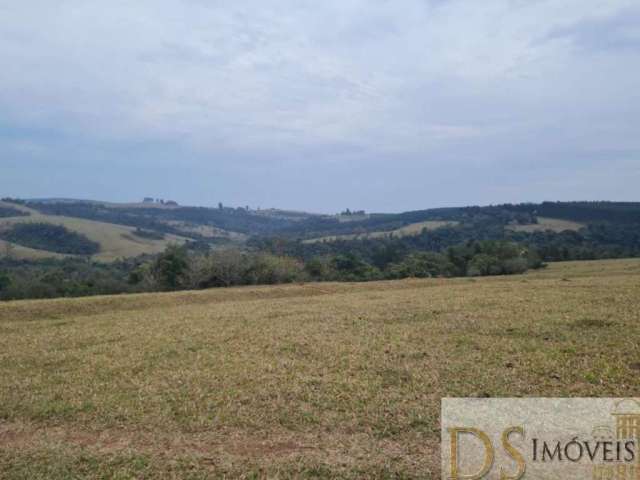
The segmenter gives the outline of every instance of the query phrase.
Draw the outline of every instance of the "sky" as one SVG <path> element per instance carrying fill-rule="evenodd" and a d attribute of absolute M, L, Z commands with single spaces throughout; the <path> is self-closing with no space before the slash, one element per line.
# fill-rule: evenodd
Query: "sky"
<path fill-rule="evenodd" d="M 130 202 L 148 196 L 172 199 L 188 205 L 224 205 L 334 212 L 347 208 L 389 212 L 438 207 L 550 200 L 640 200 L 640 3 L 636 0 L 145 0 L 128 1 L 58 0 L 0 0 L 0 196 L 80 198 Z"/>

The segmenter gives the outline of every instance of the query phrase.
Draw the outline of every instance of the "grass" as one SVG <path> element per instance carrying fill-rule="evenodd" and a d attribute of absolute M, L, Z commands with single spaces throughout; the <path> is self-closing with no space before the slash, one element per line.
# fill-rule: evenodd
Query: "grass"
<path fill-rule="evenodd" d="M 226 239 L 237 242 L 242 242 L 247 239 L 247 235 L 240 233 L 226 230 L 212 226 L 180 221 L 170 220 L 163 222 L 168 225 L 177 228 L 186 234 L 195 234 L 200 235 L 206 238 L 219 238 Z"/>
<path fill-rule="evenodd" d="M 29 212 L 31 216 L 0 218 L 0 228 L 7 227 L 16 223 L 41 222 L 64 226 L 70 230 L 86 235 L 89 239 L 98 242 L 101 246 L 101 251 L 91 258 L 101 261 L 111 261 L 125 257 L 132 257 L 144 254 L 161 253 L 169 243 L 183 243 L 186 239 L 172 235 L 166 235 L 164 240 L 145 239 L 135 235 L 136 228 L 84 219 L 61 216 L 45 215 L 27 207 L 11 204 L 12 207 Z M 17 258 L 33 259 L 50 258 L 62 258 L 69 255 L 60 254 L 43 250 L 33 249 L 12 243 L 11 254 Z M 6 242 L 0 240 L 0 254 L 6 251 Z"/>
<path fill-rule="evenodd" d="M 412 236 L 419 235 L 424 229 L 429 230 L 435 230 L 447 226 L 454 226 L 459 222 L 453 221 L 424 221 L 422 222 L 413 223 L 391 231 L 377 231 L 358 234 L 350 234 L 327 236 L 310 239 L 303 241 L 303 243 L 330 242 L 340 240 L 367 239 L 368 238 L 383 238 L 391 236 L 401 237 L 406 236 Z"/>
<path fill-rule="evenodd" d="M 556 263 L 544 270 L 518 276 L 341 284 L 337 283 L 222 289 L 208 291 L 0 303 L 0 479 L 120 478 L 378 478 L 439 479 L 439 401 L 444 396 L 638 396 L 640 360 L 640 260 Z"/>
<path fill-rule="evenodd" d="M 527 232 L 546 231 L 548 230 L 556 232 L 568 231 L 577 231 L 586 226 L 584 224 L 567 220 L 544 217 L 538 217 L 538 224 L 522 225 L 515 225 L 508 227 L 514 231 Z"/>

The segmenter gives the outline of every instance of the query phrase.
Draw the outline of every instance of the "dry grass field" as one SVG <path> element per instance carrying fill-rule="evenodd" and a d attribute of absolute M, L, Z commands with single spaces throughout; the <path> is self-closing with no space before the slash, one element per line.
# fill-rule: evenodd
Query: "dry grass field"
<path fill-rule="evenodd" d="M 3 205 L 29 212 L 30 216 L 0 218 L 0 228 L 8 228 L 12 225 L 19 223 L 46 223 L 65 226 L 69 230 L 80 233 L 100 244 L 101 251 L 92 257 L 95 260 L 108 262 L 121 258 L 133 257 L 144 254 L 154 254 L 162 252 L 170 243 L 182 244 L 187 239 L 173 235 L 166 235 L 164 240 L 158 240 L 138 237 L 134 233 L 136 229 L 132 227 L 84 219 L 52 215 L 45 215 L 22 205 L 8 204 L 0 202 L 0 206 Z M 17 258 L 35 259 L 48 258 L 63 258 L 70 255 L 66 255 L 48 251 L 35 249 L 11 243 L 12 255 Z M 0 240 L 0 256 L 5 251 L 7 242 Z"/>
<path fill-rule="evenodd" d="M 349 234 L 328 236 L 310 239 L 303 241 L 303 243 L 328 242 L 340 240 L 348 240 L 374 238 L 383 238 L 391 236 L 401 237 L 404 236 L 412 236 L 419 235 L 424 229 L 431 230 L 435 230 L 442 227 L 455 225 L 459 222 L 453 221 L 424 221 L 407 225 L 403 227 L 390 231 L 378 231 L 359 234 Z"/>
<path fill-rule="evenodd" d="M 517 276 L 340 284 L 334 283 L 224 289 L 194 292 L 0 303 L 0 479 L 306 478 L 439 479 L 439 403 L 442 396 L 637 396 L 640 392 L 640 260 L 556 263 L 544 270 Z"/>
<path fill-rule="evenodd" d="M 248 237 L 247 235 L 240 233 L 226 230 L 212 226 L 180 221 L 169 220 L 162 223 L 178 228 L 181 232 L 185 232 L 186 235 L 193 233 L 200 235 L 206 238 L 218 238 L 227 239 L 232 241 L 241 242 L 245 241 Z"/>
<path fill-rule="evenodd" d="M 516 225 L 508 227 L 515 231 L 527 232 L 546 231 L 560 232 L 569 230 L 572 231 L 577 231 L 584 227 L 584 224 L 567 220 L 542 217 L 538 217 L 538 224 L 522 225 Z"/>

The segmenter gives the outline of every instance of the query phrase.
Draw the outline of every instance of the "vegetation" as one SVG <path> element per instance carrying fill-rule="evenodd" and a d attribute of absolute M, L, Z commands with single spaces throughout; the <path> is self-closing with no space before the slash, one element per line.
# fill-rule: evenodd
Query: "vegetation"
<path fill-rule="evenodd" d="M 395 214 L 368 214 L 346 210 L 339 216 L 324 216 L 276 210 L 253 211 L 247 208 L 204 208 L 169 206 L 158 204 L 120 205 L 74 201 L 51 201 L 29 202 L 11 200 L 1 205 L 30 212 L 32 222 L 56 224 L 61 226 L 19 227 L 16 219 L 0 219 L 1 238 L 19 240 L 2 246 L 7 249 L 6 257 L 17 259 L 35 259 L 46 256 L 58 257 L 56 261 L 25 263 L 4 267 L 13 286 L 0 295 L 4 299 L 14 298 L 87 295 L 96 293 L 193 289 L 227 286 L 284 283 L 303 281 L 364 281 L 408 278 L 500 275 L 517 273 L 540 267 L 546 262 L 640 256 L 640 203 L 590 202 L 568 202 L 433 209 Z M 93 263 L 67 263 L 59 258 L 69 254 L 86 255 L 88 250 L 78 246 L 78 238 L 100 244 L 100 253 L 91 255 L 92 260 L 115 261 L 114 269 Z M 59 233 L 65 229 L 80 236 L 52 235 L 51 227 Z M 31 234 L 20 229 L 36 229 Z M 105 289 L 105 275 L 110 286 Z"/>
<path fill-rule="evenodd" d="M 185 243 L 188 238 L 152 231 L 144 231 L 137 235 L 135 228 L 127 226 L 101 222 L 86 219 L 42 214 L 27 207 L 19 206 L 31 215 L 26 221 L 21 218 L 0 218 L 0 232 L 10 230 L 19 224 L 34 223 L 42 223 L 61 226 L 72 232 L 79 234 L 100 245 L 100 251 L 91 255 L 92 259 L 106 262 L 115 261 L 122 258 L 130 258 L 147 254 L 157 254 L 161 252 L 171 243 Z M 71 238 L 71 244 L 62 246 L 58 245 L 55 250 L 49 249 L 47 239 L 36 236 L 40 248 L 30 247 L 12 243 L 13 248 L 12 257 L 29 260 L 37 260 L 47 258 L 60 258 L 66 255 L 73 255 L 68 253 L 58 253 L 59 250 L 69 251 L 75 248 L 75 239 Z M 0 244 L 0 258 L 2 256 L 5 245 Z"/>
<path fill-rule="evenodd" d="M 439 399 L 448 396 L 632 397 L 638 393 L 640 282 L 640 260 L 557 263 L 525 275 L 362 283 L 328 283 L 43 301 L 0 304 L 0 479 L 213 478 L 350 479 L 372 478 L 439 479 Z"/>
<path fill-rule="evenodd" d="M 111 206 L 104 204 L 83 202 L 46 203 L 34 202 L 27 205 L 47 215 L 62 215 L 136 227 L 143 229 L 179 235 L 184 233 L 179 228 L 172 226 L 171 222 L 185 222 L 212 226 L 229 231 L 256 235 L 273 233 L 296 222 L 277 216 L 268 216 L 255 214 L 243 208 L 234 209 L 225 207 L 221 209 L 198 207 L 183 207 L 159 208 L 140 206 L 133 207 L 119 206 Z M 189 232 L 191 237 L 195 238 L 193 232 Z"/>
<path fill-rule="evenodd" d="M 138 227 L 133 233 L 138 237 L 146 239 L 157 240 L 165 240 L 165 234 L 160 232 L 150 231 L 152 230 L 146 230 Z"/>
<path fill-rule="evenodd" d="M 91 240 L 84 235 L 72 231 L 61 225 L 55 225 L 47 223 L 19 223 L 13 225 L 10 229 L 0 232 L 0 238 L 6 241 L 31 248 L 65 254 L 88 255 L 92 255 L 100 252 L 100 244 Z"/>
<path fill-rule="evenodd" d="M 0 291 L 0 299 L 44 298 L 150 291 L 162 291 L 224 287 L 243 285 L 267 285 L 311 281 L 368 281 L 386 279 L 496 275 L 520 273 L 544 266 L 537 254 L 513 243 L 485 241 L 467 243 L 441 253 L 429 252 L 414 252 L 404 256 L 392 256 L 382 269 L 353 253 L 319 256 L 306 261 L 289 256 L 260 251 L 245 251 L 237 249 L 210 250 L 195 244 L 181 246 L 171 245 L 159 255 L 119 261 L 109 264 L 70 259 L 56 260 L 50 259 L 33 262 L 5 259 L 0 265 L 6 268 L 11 287 Z"/>
<path fill-rule="evenodd" d="M 25 216 L 29 216 L 29 213 L 12 207 L 0 205 L 0 218 L 18 217 Z"/>
<path fill-rule="evenodd" d="M 298 259 L 261 252 L 244 252 L 232 249 L 210 252 L 188 254 L 185 248 L 172 246 L 150 263 L 142 265 L 131 276 L 131 283 L 144 283 L 152 290 L 196 289 L 240 285 L 276 284 L 310 280 L 319 281 L 365 281 L 404 278 L 412 276 L 420 278 L 429 277 L 476 276 L 522 273 L 531 268 L 539 268 L 544 265 L 536 254 L 511 243 L 486 241 L 473 243 L 449 249 L 446 253 L 410 254 L 398 263 L 389 264 L 383 271 L 354 254 L 349 253 L 310 259 L 306 265 Z"/>
<path fill-rule="evenodd" d="M 0 271 L 0 295 L 1 295 L 9 288 L 11 284 L 11 280 L 8 275 L 4 271 Z"/>
<path fill-rule="evenodd" d="M 0 258 L 0 300 L 33 299 L 42 298 L 71 297 L 124 293 L 130 293 L 142 291 L 141 287 L 128 282 L 129 274 L 143 259 L 102 263 L 94 262 L 76 258 L 52 259 L 44 259 L 35 261 Z"/>
<path fill-rule="evenodd" d="M 468 221 L 455 225 L 443 226 L 434 230 L 424 230 L 416 235 L 380 237 L 365 237 L 356 239 L 319 242 L 309 242 L 279 237 L 251 239 L 250 244 L 253 248 L 296 257 L 307 260 L 320 256 L 352 254 L 381 269 L 385 269 L 389 263 L 394 263 L 412 253 L 429 251 L 439 253 L 451 247 L 471 242 L 495 241 L 516 243 L 530 251 L 537 251 L 544 261 L 552 261 L 633 257 L 640 256 L 640 223 L 598 223 L 586 225 L 578 231 L 572 230 L 519 231 L 495 222 L 477 218 L 472 222 Z"/>

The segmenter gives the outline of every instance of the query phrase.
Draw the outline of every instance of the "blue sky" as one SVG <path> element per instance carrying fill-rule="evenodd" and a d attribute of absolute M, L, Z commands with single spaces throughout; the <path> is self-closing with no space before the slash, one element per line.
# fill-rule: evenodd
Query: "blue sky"
<path fill-rule="evenodd" d="M 129 201 L 148 196 L 171 198 L 185 204 L 205 205 L 228 204 L 301 209 L 330 212 L 348 208 L 372 211 L 396 211 L 440 206 L 528 201 L 585 199 L 640 200 L 640 4 L 635 0 L 467 0 L 322 0 L 187 0 L 89 1 L 0 1 L 0 195 L 23 197 L 69 197 Z"/>

